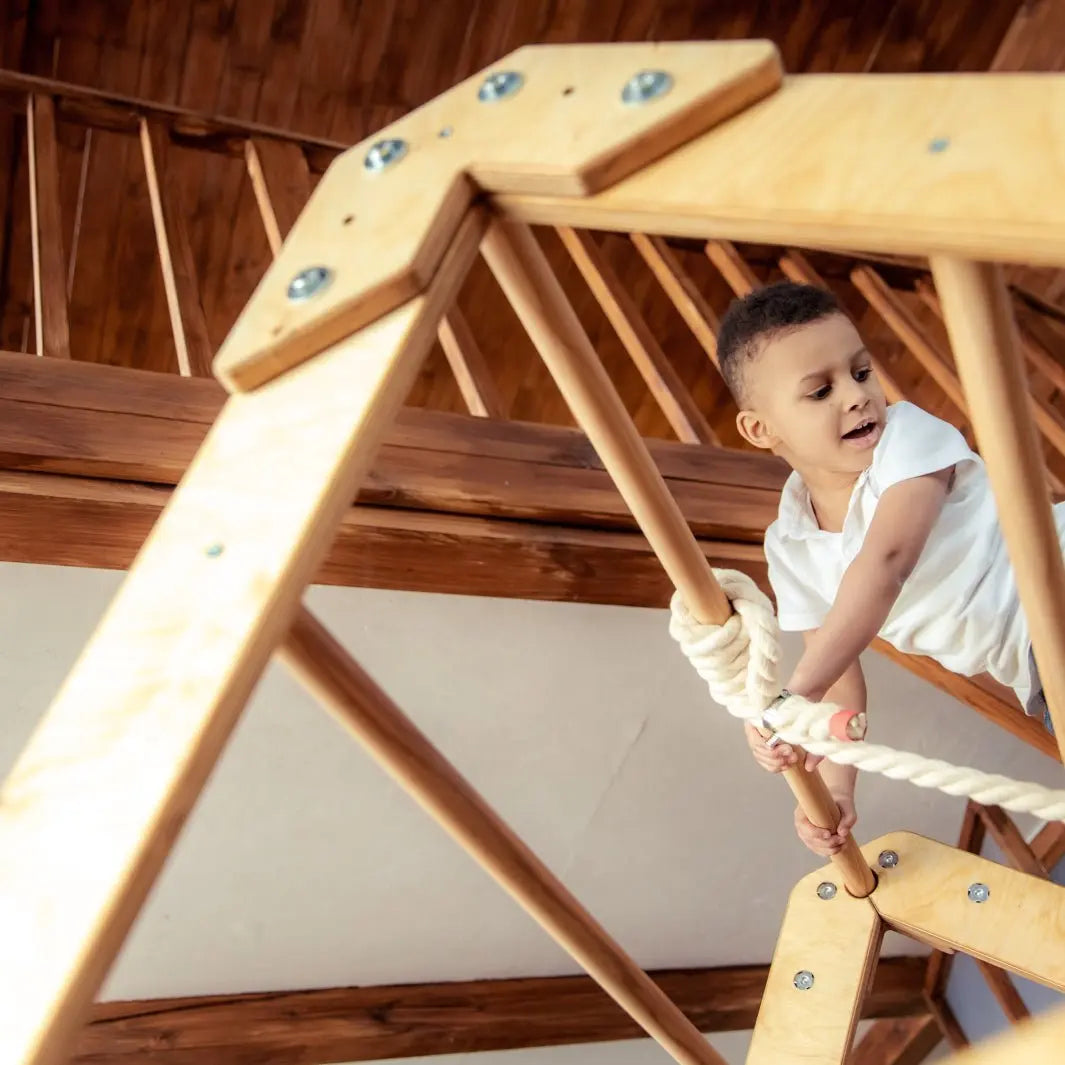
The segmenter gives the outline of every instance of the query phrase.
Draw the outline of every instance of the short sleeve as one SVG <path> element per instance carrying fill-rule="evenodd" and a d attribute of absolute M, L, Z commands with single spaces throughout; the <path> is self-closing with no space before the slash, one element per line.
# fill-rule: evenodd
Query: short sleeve
<path fill-rule="evenodd" d="M 820 627 L 831 606 L 808 579 L 804 580 L 801 571 L 803 562 L 798 556 L 799 552 L 788 550 L 792 545 L 781 537 L 775 523 L 766 530 L 764 546 L 768 567 L 769 581 L 776 599 L 779 627 L 785 631 L 808 631 Z"/>
<path fill-rule="evenodd" d="M 871 473 L 875 489 L 878 496 L 895 484 L 911 479 L 931 474 L 977 458 L 959 431 L 952 425 L 907 402 L 900 402 L 889 408 L 889 415 L 883 438 L 875 449 Z"/>

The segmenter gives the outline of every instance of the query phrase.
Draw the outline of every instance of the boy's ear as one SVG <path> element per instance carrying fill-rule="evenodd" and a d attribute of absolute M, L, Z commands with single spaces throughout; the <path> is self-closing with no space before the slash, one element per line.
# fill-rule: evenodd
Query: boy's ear
<path fill-rule="evenodd" d="M 778 439 L 765 421 L 757 412 L 750 410 L 739 410 L 736 419 L 736 424 L 739 432 L 749 443 L 758 448 L 770 450 L 778 443 Z"/>

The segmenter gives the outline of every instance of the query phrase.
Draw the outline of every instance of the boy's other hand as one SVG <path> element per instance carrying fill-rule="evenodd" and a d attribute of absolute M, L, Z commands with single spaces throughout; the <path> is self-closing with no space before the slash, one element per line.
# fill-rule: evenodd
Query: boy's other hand
<path fill-rule="evenodd" d="M 772 773 L 779 773 L 798 765 L 799 759 L 798 752 L 789 744 L 781 743 L 774 747 L 769 747 L 757 728 L 748 721 L 744 725 L 747 741 L 757 763 L 764 769 Z"/>
<path fill-rule="evenodd" d="M 841 817 L 840 823 L 835 833 L 812 824 L 807 818 L 800 807 L 795 808 L 795 823 L 798 836 L 808 849 L 822 857 L 830 857 L 839 852 L 850 835 L 857 818 L 853 797 L 846 795 L 833 795 L 834 799 L 840 809 Z"/>

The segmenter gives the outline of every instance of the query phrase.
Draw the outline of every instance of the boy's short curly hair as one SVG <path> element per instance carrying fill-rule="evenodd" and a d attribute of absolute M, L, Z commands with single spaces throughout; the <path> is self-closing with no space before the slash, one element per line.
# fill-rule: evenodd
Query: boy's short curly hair
<path fill-rule="evenodd" d="M 722 321 L 718 337 L 718 357 L 722 375 L 736 402 L 743 408 L 746 399 L 744 368 L 757 354 L 760 343 L 782 332 L 844 312 L 831 292 L 816 286 L 786 281 L 761 288 L 731 303 Z"/>

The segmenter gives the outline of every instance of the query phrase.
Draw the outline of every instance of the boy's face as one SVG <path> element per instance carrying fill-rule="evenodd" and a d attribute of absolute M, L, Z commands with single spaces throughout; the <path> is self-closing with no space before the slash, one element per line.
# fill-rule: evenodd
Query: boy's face
<path fill-rule="evenodd" d="M 840 313 L 771 336 L 744 368 L 748 407 L 739 414 L 736 422 L 743 436 L 756 446 L 774 451 L 800 472 L 859 473 L 871 464 L 873 451 L 884 430 L 886 401 L 871 368 L 869 354 L 850 319 Z"/>

